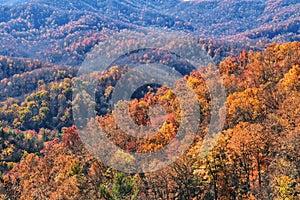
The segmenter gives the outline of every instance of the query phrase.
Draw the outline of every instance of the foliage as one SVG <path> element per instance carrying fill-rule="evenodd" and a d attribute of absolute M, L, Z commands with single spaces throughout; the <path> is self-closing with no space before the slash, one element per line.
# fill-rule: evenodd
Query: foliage
<path fill-rule="evenodd" d="M 7 191 L 6 198 L 17 199 L 149 199 L 295 199 L 300 199 L 300 153 L 299 66 L 300 42 L 295 42 L 279 45 L 271 45 L 263 52 L 244 52 L 237 58 L 230 57 L 218 66 L 225 84 L 227 92 L 226 104 L 228 113 L 225 126 L 219 135 L 216 145 L 207 155 L 200 157 L 199 150 L 208 131 L 206 126 L 209 122 L 211 100 L 208 89 L 200 72 L 205 73 L 209 83 L 210 68 L 201 68 L 182 78 L 192 87 L 199 103 L 201 115 L 200 125 L 191 148 L 175 162 L 166 168 L 156 172 L 126 175 L 106 167 L 86 150 L 72 121 L 71 110 L 73 84 L 79 81 L 85 84 L 86 78 L 65 78 L 42 84 L 37 91 L 28 95 L 22 100 L 8 98 L 2 105 L 1 116 L 3 129 L 0 129 L 1 165 L 2 183 Z M 164 147 L 176 136 L 182 115 L 175 93 L 165 86 L 147 92 L 143 97 L 116 103 L 120 110 L 119 117 L 130 118 L 135 124 L 144 126 L 152 124 L 160 127 L 155 133 L 145 139 L 139 136 L 139 132 L 134 129 L 130 123 L 124 123 L 122 128 L 132 131 L 132 136 L 120 128 L 106 104 L 116 83 L 129 68 L 117 66 L 101 74 L 95 73 L 92 78 L 100 82 L 97 94 L 101 101 L 95 102 L 85 99 L 91 108 L 95 105 L 98 116 L 88 123 L 87 133 L 99 148 L 103 147 L 98 133 L 94 129 L 98 125 L 105 131 L 108 138 L 126 152 L 122 154 L 119 150 L 111 157 L 111 161 L 122 163 L 119 159 L 123 157 L 123 163 L 131 162 L 130 152 L 154 152 Z M 154 105 L 162 106 L 166 111 L 163 115 L 154 109 L 149 108 Z M 166 152 L 169 157 L 181 149 L 175 147 Z M 62 133 L 45 129 L 62 129 Z M 73 101 L 82 101 L 81 97 L 75 97 Z M 146 130 L 141 133 L 150 135 L 150 130 Z M 8 125 L 25 130 L 11 129 Z M 158 160 L 150 164 L 156 165 Z M 151 117 L 151 113 L 158 117 Z M 37 129 L 32 131 L 27 129 Z"/>
<path fill-rule="evenodd" d="M 129 199 L 134 200 L 138 194 L 139 191 L 135 188 L 136 184 L 135 180 L 134 179 L 130 177 L 126 177 L 124 173 L 116 173 L 114 179 L 111 191 L 104 185 L 101 185 L 100 188 L 101 192 L 105 199 L 110 200 L 118 200 Z"/>

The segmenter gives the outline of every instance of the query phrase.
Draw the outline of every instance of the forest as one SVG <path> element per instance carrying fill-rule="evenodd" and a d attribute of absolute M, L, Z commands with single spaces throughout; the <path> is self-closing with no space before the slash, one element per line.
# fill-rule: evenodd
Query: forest
<path fill-rule="evenodd" d="M 300 200 L 300 0 L 0 0 L 0 199 L 7 200 L 179 200 Z M 179 72 L 175 81 L 168 76 L 174 72 Z M 175 87 L 168 87 L 171 80 Z"/>
<path fill-rule="evenodd" d="M 76 76 L 77 68 L 69 66 L 60 66 L 31 59 L 0 57 L 0 86 L 1 90 L 0 99 L 0 153 L 0 183 L 2 199 L 51 199 L 55 200 L 78 199 L 105 199 L 109 200 L 130 199 L 206 199 L 210 200 L 247 199 L 258 199 L 295 200 L 300 199 L 300 75 L 300 42 L 288 42 L 281 44 L 271 43 L 263 51 L 243 50 L 238 56 L 230 56 L 215 66 L 201 66 L 183 78 L 196 94 L 197 101 L 200 106 L 201 120 L 196 136 L 188 150 L 178 159 L 167 167 L 158 171 L 142 173 L 125 173 L 106 166 L 87 150 L 74 123 L 72 106 L 75 101 L 87 101 L 79 96 L 72 96 L 75 89 L 74 84 L 81 80 Z M 168 112 L 161 129 L 154 135 L 143 140 L 126 134 L 117 126 L 111 111 L 105 106 L 117 82 L 130 67 L 117 64 L 102 73 L 93 73 L 93 78 L 98 81 L 98 98 L 102 99 L 93 105 L 97 115 L 89 124 L 91 130 L 95 124 L 105 128 L 108 138 L 121 148 L 129 152 L 157 152 L 175 138 L 179 128 L 181 114 L 176 96 L 171 89 L 164 86 L 148 91 L 143 97 L 131 99 L 128 103 L 130 116 L 136 124 L 149 124 L 149 107 L 154 104 L 162 105 Z M 202 75 L 212 76 L 212 67 L 219 70 L 226 92 L 226 118 L 224 127 L 220 131 L 215 145 L 204 157 L 199 157 L 199 151 L 208 132 L 212 103 L 207 84 Z M 111 158 L 111 162 L 121 162 L 126 166 L 132 159 L 116 152 Z M 135 57 L 140 62 L 151 62 L 152 56 L 145 56 L 143 52 Z M 166 154 L 170 156 L 179 149 L 172 149 Z M 97 133 L 90 131 L 90 137 Z M 173 65 L 174 61 L 170 58 L 169 62 Z M 159 123 L 160 119 L 150 123 Z M 160 161 L 153 160 L 153 165 Z"/>

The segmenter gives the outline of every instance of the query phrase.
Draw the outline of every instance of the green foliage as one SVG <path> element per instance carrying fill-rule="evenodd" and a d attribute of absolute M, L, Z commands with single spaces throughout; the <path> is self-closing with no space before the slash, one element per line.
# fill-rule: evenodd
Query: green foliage
<path fill-rule="evenodd" d="M 109 191 L 108 187 L 102 184 L 100 187 L 100 190 L 104 198 L 108 200 L 123 200 L 128 199 L 132 200 L 136 199 L 137 196 L 140 190 L 136 189 L 136 180 L 135 182 L 134 178 L 128 177 L 126 177 L 124 173 L 119 172 L 115 174 L 115 175 L 112 187 L 111 191 L 110 189 Z"/>

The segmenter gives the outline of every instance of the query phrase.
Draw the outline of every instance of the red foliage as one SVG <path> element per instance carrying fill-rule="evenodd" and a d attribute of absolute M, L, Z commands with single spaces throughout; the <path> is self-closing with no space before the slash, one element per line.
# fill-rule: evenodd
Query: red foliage
<path fill-rule="evenodd" d="M 69 147 L 74 145 L 78 143 L 80 140 L 80 138 L 78 134 L 78 131 L 77 131 L 75 126 L 73 126 L 68 128 L 63 131 L 63 135 L 62 140 L 65 146 L 69 146 Z"/>

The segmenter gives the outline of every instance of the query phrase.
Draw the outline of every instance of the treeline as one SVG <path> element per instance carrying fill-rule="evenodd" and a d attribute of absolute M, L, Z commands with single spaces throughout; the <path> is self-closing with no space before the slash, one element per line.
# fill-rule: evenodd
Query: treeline
<path fill-rule="evenodd" d="M 44 63 L 38 60 L 27 59 L 21 58 L 10 58 L 8 57 L 0 56 L 0 79 L 9 78 L 16 74 L 21 74 L 25 72 L 34 71 L 32 70 L 43 68 L 50 67 L 53 65 Z"/>
<path fill-rule="evenodd" d="M 61 136 L 58 131 L 52 131 L 48 129 L 40 129 L 38 132 L 30 130 L 25 131 L 21 131 L 17 129 L 5 128 L 0 128 L 0 134 L 1 140 L 0 139 L 1 154 L 1 160 L 0 164 L 1 180 L 3 173 L 8 171 L 24 157 L 31 153 L 38 154 L 44 147 L 44 142 L 50 141 Z"/>
<path fill-rule="evenodd" d="M 0 57 L 0 87 L 2 92 L 0 96 L 0 100 L 3 101 L 9 98 L 21 98 L 37 90 L 39 86 L 43 84 L 47 84 L 51 82 L 58 82 L 66 78 L 71 78 L 75 76 L 77 72 L 77 69 L 73 67 L 63 66 L 56 66 L 49 63 L 44 63 L 38 60 L 26 59 L 20 58 L 16 58 Z"/>

